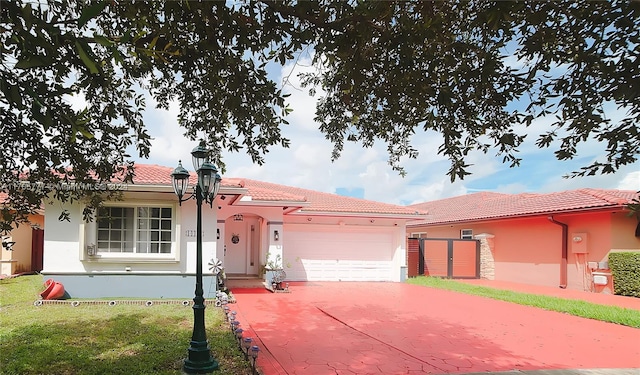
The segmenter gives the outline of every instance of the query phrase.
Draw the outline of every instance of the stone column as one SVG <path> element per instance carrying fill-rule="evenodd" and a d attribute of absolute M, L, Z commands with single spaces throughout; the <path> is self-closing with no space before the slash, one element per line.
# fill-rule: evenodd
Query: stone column
<path fill-rule="evenodd" d="M 474 236 L 474 239 L 480 240 L 480 278 L 482 279 L 495 280 L 495 265 L 493 253 L 494 251 L 494 235 L 487 233 L 482 233 Z"/>

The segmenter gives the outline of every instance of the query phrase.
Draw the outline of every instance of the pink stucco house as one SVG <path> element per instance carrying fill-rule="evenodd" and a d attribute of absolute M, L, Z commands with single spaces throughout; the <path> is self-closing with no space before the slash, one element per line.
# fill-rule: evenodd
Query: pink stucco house
<path fill-rule="evenodd" d="M 28 217 L 29 222 L 16 227 L 9 233 L 3 233 L 2 236 L 0 255 L 0 277 L 23 273 L 37 272 L 42 270 L 44 216 L 42 211 Z M 0 207 L 11 210 L 11 206 L 7 206 L 7 194 L 0 192 Z"/>
<path fill-rule="evenodd" d="M 407 223 L 407 237 L 455 239 L 475 239 L 480 241 L 479 274 L 480 278 L 606 293 L 612 293 L 613 287 L 611 274 L 607 261 L 609 252 L 624 251 L 640 251 L 640 239 L 636 234 L 640 218 L 632 214 L 626 206 L 639 194 L 633 191 L 592 189 L 580 189 L 544 194 L 507 194 L 483 192 L 417 204 L 409 207 L 427 212 L 427 219 Z"/>

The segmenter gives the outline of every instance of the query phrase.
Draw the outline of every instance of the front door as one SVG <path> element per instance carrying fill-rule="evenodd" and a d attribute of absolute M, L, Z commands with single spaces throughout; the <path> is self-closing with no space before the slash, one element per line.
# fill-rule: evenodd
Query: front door
<path fill-rule="evenodd" d="M 226 238 L 224 240 L 225 246 L 224 267 L 227 274 L 232 274 L 250 275 L 257 274 L 259 266 L 258 262 L 259 246 L 259 234 L 260 230 L 258 218 L 254 216 L 240 215 L 235 215 L 226 220 L 225 227 Z"/>

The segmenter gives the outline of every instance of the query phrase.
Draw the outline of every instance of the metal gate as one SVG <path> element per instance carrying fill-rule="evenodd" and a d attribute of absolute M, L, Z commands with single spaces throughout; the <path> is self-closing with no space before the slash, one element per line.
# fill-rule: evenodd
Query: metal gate
<path fill-rule="evenodd" d="M 407 249 L 408 276 L 413 277 L 421 275 L 451 278 L 480 278 L 480 244 L 479 240 L 453 239 L 409 238 Z"/>

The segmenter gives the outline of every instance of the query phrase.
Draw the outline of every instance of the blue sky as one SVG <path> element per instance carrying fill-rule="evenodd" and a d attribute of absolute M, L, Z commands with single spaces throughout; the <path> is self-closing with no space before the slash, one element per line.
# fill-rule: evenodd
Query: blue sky
<path fill-rule="evenodd" d="M 266 156 L 264 166 L 254 165 L 247 154 L 223 152 L 227 170 L 223 177 L 242 177 L 384 202 L 405 205 L 481 191 L 504 192 L 508 193 L 561 191 L 586 187 L 640 190 L 640 162 L 621 168 L 618 173 L 565 180 L 562 176 L 584 166 L 604 154 L 604 145 L 592 140 L 581 146 L 577 158 L 569 161 L 557 161 L 553 154 L 554 149 L 538 149 L 533 141 L 549 127 L 550 120 L 539 120 L 530 127 L 519 130 L 530 134 L 520 150 L 521 167 L 509 168 L 491 150 L 486 154 L 479 152 L 471 153 L 467 162 L 474 165 L 468 170 L 473 174 L 463 180 L 451 183 L 446 173 L 449 167 L 448 161 L 436 153 L 441 141 L 439 134 L 428 132 L 417 133 L 412 140 L 420 152 L 418 159 L 408 159 L 401 162 L 408 174 L 403 178 L 387 164 L 386 146 L 380 143 L 369 149 L 350 143 L 346 144 L 341 158 L 335 162 L 330 162 L 332 146 L 321 134 L 313 120 L 316 98 L 321 95 L 320 90 L 314 99 L 300 88 L 299 81 L 294 74 L 289 77 L 291 83 L 283 88 L 291 94 L 289 101 L 294 111 L 288 118 L 290 125 L 283 128 L 283 134 L 291 140 L 291 148 L 274 147 Z M 136 162 L 175 167 L 179 159 L 190 161 L 190 151 L 197 143 L 183 138 L 183 130 L 177 124 L 178 107 L 174 104 L 169 112 L 152 109 L 153 101 L 149 99 L 145 121 L 153 139 L 150 159 L 135 159 Z M 287 66 L 271 73 L 277 83 L 290 73 L 292 66 Z M 617 114 L 614 108 L 609 115 L 615 118 Z M 309 69 L 298 65 L 297 71 Z M 189 161 L 183 165 L 191 169 Z"/>

